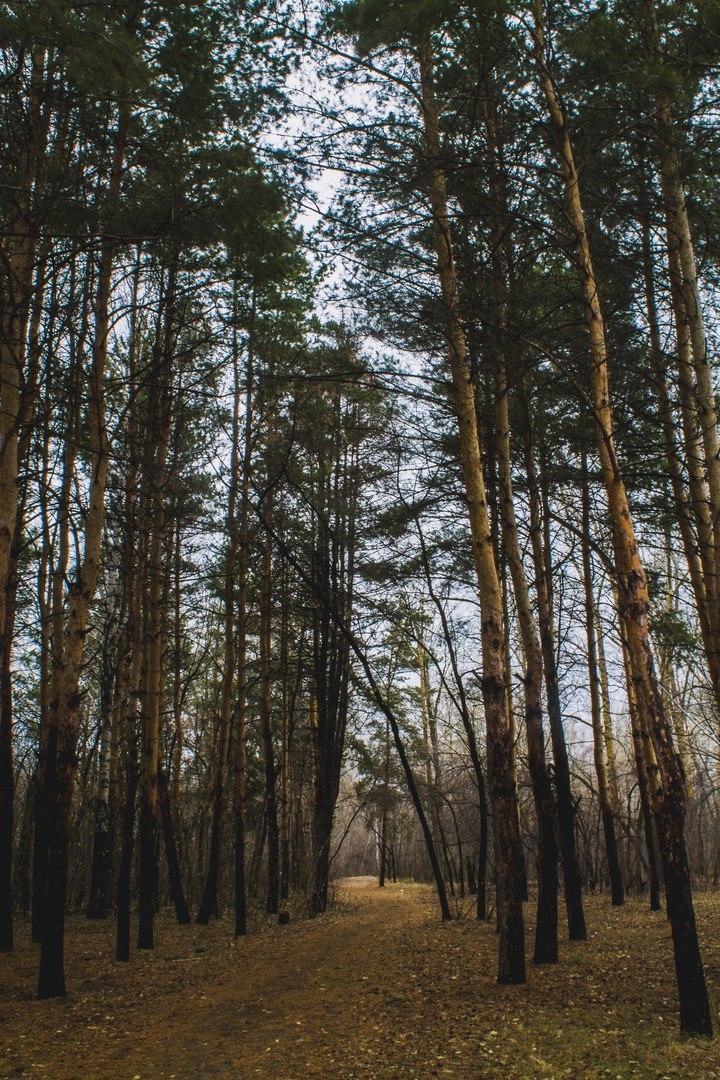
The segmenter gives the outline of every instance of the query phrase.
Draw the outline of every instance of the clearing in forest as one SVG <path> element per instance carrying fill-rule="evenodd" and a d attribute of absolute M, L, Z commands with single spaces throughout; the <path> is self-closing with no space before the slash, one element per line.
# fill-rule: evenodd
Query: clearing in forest
<path fill-rule="evenodd" d="M 246 938 L 233 942 L 230 921 L 184 928 L 162 919 L 155 952 L 135 952 L 129 965 L 97 959 L 112 956 L 113 925 L 73 918 L 68 933 L 70 991 L 66 1000 L 35 1001 L 36 950 L 22 933 L 17 953 L 3 958 L 1 988 L 4 1041 L 0 1072 L 3 1077 L 43 1076 L 58 1080 L 140 1080 L 263 1077 L 553 1077 L 572 1076 L 720 1077 L 720 1042 L 679 1039 L 669 926 L 663 913 L 651 915 L 644 900 L 632 898 L 625 908 L 612 909 L 606 896 L 588 898 L 589 941 L 563 944 L 559 965 L 530 968 L 526 987 L 498 987 L 496 939 L 492 924 L 477 924 L 468 901 L 464 917 L 445 925 L 439 921 L 433 890 L 423 885 L 394 884 L 379 890 L 375 879 L 361 878 L 341 882 L 333 910 L 321 918 L 280 927 L 268 922 Z M 701 893 L 697 906 L 710 989 L 716 1001 L 720 991 L 720 944 L 713 929 L 720 914 L 720 896 Z"/>

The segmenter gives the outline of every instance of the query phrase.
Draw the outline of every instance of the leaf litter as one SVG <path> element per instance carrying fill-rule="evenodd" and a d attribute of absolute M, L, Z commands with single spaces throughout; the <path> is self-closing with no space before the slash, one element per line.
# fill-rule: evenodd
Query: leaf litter
<path fill-rule="evenodd" d="M 340 1078 L 509 1077 L 617 1077 L 720 1078 L 720 1042 L 679 1038 L 670 930 L 664 913 L 650 913 L 645 899 L 632 897 L 624 908 L 611 908 L 608 896 L 587 896 L 588 942 L 562 941 L 558 965 L 528 966 L 528 983 L 520 987 L 501 987 L 495 982 L 497 942 L 493 924 L 476 922 L 469 899 L 457 920 L 440 923 L 433 891 L 425 885 L 391 885 L 380 891 L 372 878 L 342 882 L 333 910 L 314 920 L 297 919 L 283 928 L 259 915 L 249 937 L 234 941 L 229 917 L 207 926 L 178 926 L 165 915 L 158 919 L 156 950 L 134 953 L 129 965 L 113 961 L 114 924 L 69 918 L 67 940 L 68 998 L 41 1003 L 34 998 L 38 954 L 25 926 L 18 927 L 18 949 L 0 964 L 1 1076 L 43 1076 L 59 1080 L 200 1080 L 207 1077 Z M 696 906 L 711 1000 L 720 1000 L 720 893 L 698 893 Z M 529 957 L 532 938 L 532 904 L 526 905 Z"/>

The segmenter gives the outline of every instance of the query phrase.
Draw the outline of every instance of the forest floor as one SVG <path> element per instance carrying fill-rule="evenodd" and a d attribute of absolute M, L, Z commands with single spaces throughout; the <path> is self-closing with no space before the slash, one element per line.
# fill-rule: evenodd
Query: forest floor
<path fill-rule="evenodd" d="M 266 1077 L 274 1080 L 455 1077 L 720 1077 L 720 1036 L 711 1042 L 679 1039 L 669 926 L 663 914 L 650 914 L 645 901 L 633 898 L 623 909 L 612 909 L 606 896 L 587 898 L 588 942 L 562 944 L 560 964 L 531 968 L 525 987 L 499 987 L 496 983 L 496 939 L 492 924 L 477 924 L 467 900 L 464 918 L 445 924 L 439 920 L 432 891 L 426 886 L 398 884 L 379 890 L 375 879 L 361 878 L 341 882 L 333 910 L 315 921 L 299 920 L 281 928 L 267 920 L 258 932 L 233 942 L 231 923 L 225 919 L 208 927 L 179 927 L 160 917 L 155 952 L 136 952 L 128 965 L 112 961 L 114 926 L 75 918 L 69 920 L 67 958 L 69 993 L 63 1001 L 39 1002 L 33 998 L 38 954 L 20 926 L 18 951 L 0 958 L 0 1075 L 73 1080 L 139 1080 Z M 720 895 L 699 893 L 696 904 L 714 1012 L 720 1002 Z"/>

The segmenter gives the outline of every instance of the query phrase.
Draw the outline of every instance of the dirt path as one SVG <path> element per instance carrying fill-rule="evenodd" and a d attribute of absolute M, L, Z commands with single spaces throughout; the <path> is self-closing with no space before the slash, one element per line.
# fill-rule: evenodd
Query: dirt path
<path fill-rule="evenodd" d="M 173 1009 L 166 1032 L 148 1032 L 128 1061 L 132 1075 L 150 1078 L 166 1076 L 189 1078 L 249 1076 L 330 1077 L 339 1074 L 343 1047 L 363 1039 L 361 1027 L 371 1021 L 364 1013 L 367 997 L 376 996 L 401 925 L 415 925 L 428 917 L 427 905 L 418 902 L 417 889 L 379 890 L 375 879 L 356 879 L 346 882 L 342 893 L 346 916 L 332 921 L 321 919 L 298 926 L 291 935 L 276 934 L 260 942 L 249 942 L 250 962 L 246 976 L 243 972 L 243 943 L 234 948 L 237 963 L 204 991 L 191 1012 L 181 1005 Z"/>
<path fill-rule="evenodd" d="M 477 924 L 468 900 L 464 918 L 441 923 L 432 891 L 424 886 L 394 885 L 380 891 L 374 879 L 352 879 L 341 884 L 338 902 L 328 914 L 314 921 L 298 918 L 282 929 L 272 920 L 259 920 L 248 937 L 234 942 L 229 919 L 204 927 L 178 927 L 167 917 L 158 920 L 157 948 L 152 952 L 135 952 L 129 965 L 112 962 L 114 926 L 77 917 L 68 921 L 69 996 L 64 1001 L 40 1002 L 34 998 L 38 954 L 21 926 L 17 953 L 0 957 L 0 1077 L 44 1077 L 56 1080 L 197 1080 L 205 1078 L 295 1080 L 468 1078 L 643 1077 L 720 1077 L 720 1040 L 693 1042 L 679 1040 L 669 930 L 665 915 L 649 913 L 646 900 L 635 898 L 623 909 L 613 909 L 604 895 L 586 899 L 590 939 L 585 943 L 562 943 L 560 964 L 529 969 L 525 987 L 499 987 L 495 981 L 497 940 L 492 924 Z M 720 895 L 700 894 L 697 907 L 709 985 L 716 1004 L 720 999 Z M 532 905 L 528 905 L 528 944 L 532 936 Z"/>
<path fill-rule="evenodd" d="M 397 993 L 399 974 L 393 958 L 400 930 L 436 921 L 434 900 L 426 887 L 409 885 L 378 889 L 376 879 L 356 878 L 340 884 L 338 903 L 329 914 L 315 920 L 299 920 L 284 928 L 268 923 L 246 938 L 234 941 L 227 920 L 207 927 L 178 927 L 169 921 L 160 921 L 155 952 L 135 953 L 129 966 L 111 962 L 113 925 L 90 923 L 80 918 L 69 920 L 67 969 L 70 992 L 66 1001 L 38 1002 L 33 997 L 37 951 L 26 943 L 4 961 L 0 991 L 0 1017 L 7 1036 L 0 1064 L 0 1076 L 45 1075 L 57 1080 L 121 1080 L 168 1078 L 194 1080 L 206 1077 L 328 1077 L 352 1074 L 342 1071 L 351 1046 L 370 1061 L 370 1073 L 360 1067 L 359 1075 L 377 1075 L 372 1044 L 384 1042 L 382 1027 L 372 1018 L 380 999 Z M 13 976 L 26 984 L 17 990 Z"/>

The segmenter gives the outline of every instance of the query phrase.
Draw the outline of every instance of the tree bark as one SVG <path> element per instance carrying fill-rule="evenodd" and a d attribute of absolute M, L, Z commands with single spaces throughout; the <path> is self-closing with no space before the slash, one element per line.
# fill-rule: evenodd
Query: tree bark
<path fill-rule="evenodd" d="M 0 502 L 0 952 L 13 951 L 12 872 L 14 820 L 13 811 L 14 785 L 11 663 L 17 581 L 19 486 L 19 443 L 22 422 L 32 407 L 36 388 L 25 370 L 28 323 L 39 233 L 34 206 L 37 182 L 47 141 L 49 114 L 43 107 L 46 55 L 45 50 L 39 47 L 32 54 L 25 123 L 26 139 L 20 150 L 11 203 L 3 225 L 0 252 L 5 273 L 0 290 Z"/>
<path fill-rule="evenodd" d="M 437 269 L 445 312 L 449 362 L 460 443 L 463 476 L 468 508 L 473 552 L 481 609 L 481 631 L 483 666 L 482 689 L 486 723 L 489 780 L 497 867 L 499 944 L 498 982 L 519 983 L 525 982 L 524 923 L 519 884 L 522 862 L 506 696 L 504 635 L 502 593 L 492 543 L 473 386 L 470 375 L 453 254 L 440 137 L 438 110 L 434 91 L 432 50 L 427 35 L 418 47 L 428 186 L 432 210 Z"/>
<path fill-rule="evenodd" d="M 158 791 L 160 716 L 163 690 L 162 675 L 163 633 L 162 607 L 164 576 L 163 544 L 166 512 L 165 505 L 166 468 L 172 423 L 171 391 L 176 329 L 176 285 L 177 263 L 173 260 L 168 268 L 162 301 L 162 319 L 158 331 L 157 351 L 146 434 L 143 486 L 143 516 L 147 539 L 147 590 L 143 632 L 145 657 L 141 705 L 142 715 L 142 734 L 140 758 L 139 891 L 138 949 L 154 948 L 154 915 L 157 902 L 158 875 L 157 856 L 157 831 L 159 819 Z"/>
<path fill-rule="evenodd" d="M 265 778 L 265 805 L 267 821 L 267 847 L 268 851 L 266 913 L 270 915 L 277 915 L 279 906 L 279 833 L 276 784 L 277 776 L 272 726 L 272 692 L 271 669 L 272 637 L 272 602 L 271 583 L 272 561 L 272 493 L 267 498 L 265 513 L 269 528 L 265 535 L 261 567 L 260 588 L 260 712 Z"/>
<path fill-rule="evenodd" d="M 224 605 L 224 651 L 220 710 L 209 859 L 204 890 L 196 922 L 205 925 L 218 914 L 218 900 L 217 895 L 221 848 L 225 821 L 226 791 L 235 672 L 235 579 L 238 550 L 237 505 L 240 478 L 240 392 L 238 376 L 238 362 L 237 321 L 235 317 L 233 328 L 233 349 L 235 380 L 233 404 L 232 439 L 226 528 L 228 540 L 225 556 Z"/>
<path fill-rule="evenodd" d="M 44 755 L 42 809 L 46 816 L 45 837 L 47 864 L 43 906 L 44 929 L 41 944 L 38 995 L 41 999 L 65 994 L 64 955 L 64 930 L 67 877 L 67 854 L 70 811 L 77 765 L 76 748 L 78 711 L 81 698 L 79 691 L 90 608 L 95 592 L 99 571 L 109 458 L 105 410 L 105 373 L 110 325 L 111 274 L 116 247 L 116 241 L 106 234 L 101 241 L 96 297 L 92 358 L 88 379 L 87 423 L 90 452 L 90 482 L 84 534 L 84 548 L 75 580 L 68 591 L 66 620 L 60 629 L 61 611 L 57 615 L 58 629 L 52 640 L 55 654 Z M 114 143 L 107 202 L 114 205 L 120 190 L 129 120 L 128 102 L 122 101 Z"/>
<path fill-rule="evenodd" d="M 164 769 L 158 768 L 158 799 L 168 871 L 170 896 L 175 910 L 178 924 L 186 925 L 191 922 L 190 912 L 183 888 L 172 817 L 172 813 L 167 776 Z"/>
<path fill-rule="evenodd" d="M 582 519 L 582 555 L 585 602 L 588 680 L 590 694 L 594 763 L 598 789 L 598 797 L 604 834 L 607 863 L 611 886 L 612 904 L 618 907 L 624 905 L 624 890 L 620 865 L 615 825 L 615 817 L 609 787 L 605 752 L 601 692 L 597 663 L 596 634 L 597 630 L 593 586 L 592 560 L 590 546 L 590 492 L 586 453 L 583 449 L 581 475 Z"/>
<path fill-rule="evenodd" d="M 237 598 L 237 686 L 235 751 L 233 764 L 234 780 L 234 873 L 235 937 L 245 936 L 247 929 L 245 850 L 246 752 L 246 718 L 248 681 L 247 664 L 247 626 L 249 551 L 249 501 L 253 422 L 254 370 L 254 303 L 248 345 L 245 394 L 245 412 L 243 424 L 243 441 L 239 503 L 237 569 L 238 577 Z M 238 358 L 234 351 L 234 391 L 237 399 L 240 395 L 240 382 Z M 234 297 L 237 297 L 237 283 L 234 283 Z"/>
<path fill-rule="evenodd" d="M 668 914 L 671 922 L 680 1008 L 681 1031 L 710 1037 L 712 1025 L 695 919 L 684 830 L 686 795 L 681 761 L 674 747 L 656 676 L 648 629 L 649 594 L 646 575 L 640 557 L 629 503 L 617 455 L 615 443 L 604 320 L 589 245 L 568 124 L 548 66 L 543 26 L 542 0 L 535 0 L 535 53 L 537 72 L 557 145 L 564 186 L 567 217 L 573 231 L 578 278 L 582 291 L 590 345 L 592 401 L 601 468 L 613 529 L 616 566 L 619 580 L 620 609 L 627 634 L 627 642 L 638 705 L 650 734 L 657 759 L 657 773 L 650 776 L 650 786 L 663 868 Z"/>
<path fill-rule="evenodd" d="M 542 721 L 542 651 L 536 628 L 526 575 L 521 556 L 514 502 L 512 478 L 508 380 L 506 346 L 508 314 L 503 256 L 503 233 L 498 210 L 493 216 L 491 231 L 491 260 L 497 322 L 495 352 L 495 435 L 502 548 L 512 582 L 525 664 L 524 677 L 525 718 L 529 768 L 538 828 L 538 896 L 534 956 L 534 963 L 557 962 L 558 857 L 557 812 L 545 752 L 545 739 Z M 486 129 L 491 160 L 491 186 L 496 206 L 504 201 L 500 195 L 501 180 L 497 163 L 498 153 L 494 104 L 489 93 L 486 99 Z"/>

